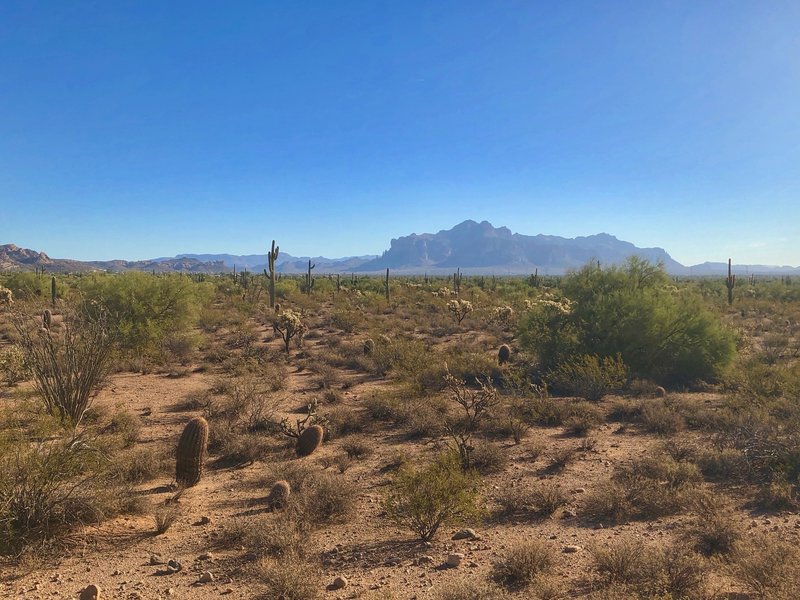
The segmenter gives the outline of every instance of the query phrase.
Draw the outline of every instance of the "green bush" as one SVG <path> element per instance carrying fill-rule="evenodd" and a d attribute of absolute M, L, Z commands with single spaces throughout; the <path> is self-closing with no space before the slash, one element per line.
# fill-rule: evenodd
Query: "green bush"
<path fill-rule="evenodd" d="M 441 525 L 455 522 L 477 515 L 478 511 L 476 504 L 477 494 L 476 476 L 462 470 L 459 458 L 454 452 L 442 456 L 422 469 L 416 469 L 405 467 L 401 468 L 391 485 L 391 489 L 385 501 L 385 508 L 388 515 L 393 521 L 410 529 L 423 541 L 429 541 L 434 537 Z"/>
<path fill-rule="evenodd" d="M 732 359 L 735 351 L 734 336 L 713 313 L 703 306 L 701 298 L 687 290 L 681 291 L 674 287 L 662 267 L 653 265 L 633 256 L 625 266 L 601 270 L 592 264 L 564 278 L 562 282 L 563 298 L 543 295 L 531 304 L 531 308 L 521 320 L 519 331 L 521 346 L 537 352 L 543 372 L 551 371 L 581 355 L 595 355 L 599 357 L 613 357 L 619 354 L 634 376 L 652 379 L 665 384 L 682 384 L 697 380 L 714 380 Z"/>
<path fill-rule="evenodd" d="M 190 278 L 179 275 L 156 276 L 139 272 L 129 272 L 122 275 L 101 274 L 82 278 L 78 284 L 83 296 L 83 309 L 93 315 L 104 307 L 119 334 L 119 340 L 123 349 L 134 353 L 157 357 L 165 352 L 165 343 L 188 331 L 198 318 L 201 306 L 207 301 L 213 288 L 211 284 L 193 282 Z"/>

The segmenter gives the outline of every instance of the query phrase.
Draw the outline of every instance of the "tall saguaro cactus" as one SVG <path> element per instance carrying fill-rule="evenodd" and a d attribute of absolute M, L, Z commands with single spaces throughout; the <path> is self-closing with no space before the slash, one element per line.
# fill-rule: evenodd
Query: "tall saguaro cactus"
<path fill-rule="evenodd" d="M 313 262 L 309 258 L 306 279 L 306 291 L 307 295 L 310 295 L 315 281 L 312 275 L 312 269 L 314 269 L 316 265 L 311 263 Z"/>
<path fill-rule="evenodd" d="M 729 257 L 728 264 L 728 275 L 726 279 L 726 285 L 728 292 L 728 302 L 730 306 L 733 302 L 733 290 L 735 286 L 736 275 L 731 273 L 731 260 Z"/>
<path fill-rule="evenodd" d="M 457 297 L 460 295 L 460 287 L 462 279 L 462 276 L 459 267 L 453 275 L 453 279 L 454 291 Z"/>
<path fill-rule="evenodd" d="M 279 248 L 275 243 L 273 239 L 271 249 L 268 253 L 268 265 L 269 271 L 265 270 L 265 274 L 269 282 L 268 291 L 269 289 L 270 304 L 270 308 L 274 310 L 276 301 L 276 292 L 275 288 L 276 276 L 276 261 L 279 254 Z"/>
<path fill-rule="evenodd" d="M 51 301 L 53 306 L 57 305 L 56 304 L 57 296 L 57 287 L 56 280 L 55 276 L 51 276 Z"/>
<path fill-rule="evenodd" d="M 389 268 L 386 269 L 385 283 L 384 281 L 385 289 L 385 295 L 387 302 L 390 301 L 390 296 L 389 275 Z"/>

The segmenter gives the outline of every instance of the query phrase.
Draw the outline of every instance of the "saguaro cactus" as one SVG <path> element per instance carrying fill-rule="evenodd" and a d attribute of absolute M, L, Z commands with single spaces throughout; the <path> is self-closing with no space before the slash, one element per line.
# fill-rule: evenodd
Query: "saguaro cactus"
<path fill-rule="evenodd" d="M 306 279 L 306 284 L 305 286 L 307 295 L 310 295 L 315 281 L 312 275 L 312 269 L 314 269 L 316 265 L 311 263 L 313 262 L 309 258 Z"/>
<path fill-rule="evenodd" d="M 453 275 L 453 281 L 454 291 L 457 297 L 460 293 L 460 287 L 462 279 L 462 274 L 460 273 L 460 269 L 459 267 Z"/>
<path fill-rule="evenodd" d="M 731 260 L 729 257 L 728 264 L 728 275 L 726 279 L 726 285 L 728 292 L 728 302 L 730 306 L 733 301 L 733 290 L 735 286 L 736 275 L 731 273 Z"/>
<path fill-rule="evenodd" d="M 208 440 L 208 434 L 209 430 L 207 421 L 202 417 L 195 417 L 187 423 L 179 440 L 176 455 L 176 482 L 183 487 L 190 487 L 196 485 L 202 476 L 203 466 Z"/>
<path fill-rule="evenodd" d="M 385 289 L 385 295 L 387 302 L 390 301 L 390 296 L 389 275 L 389 268 L 386 269 L 385 283 L 384 281 Z"/>
<path fill-rule="evenodd" d="M 274 310 L 276 301 L 276 292 L 275 288 L 276 278 L 276 261 L 279 254 L 279 248 L 273 239 L 271 249 L 268 253 L 268 264 L 269 272 L 265 268 L 264 272 L 269 282 L 268 288 L 270 300 L 270 308 Z"/>
<path fill-rule="evenodd" d="M 53 306 L 57 305 L 56 304 L 57 296 L 57 287 L 56 280 L 55 276 L 51 276 L 51 301 Z"/>

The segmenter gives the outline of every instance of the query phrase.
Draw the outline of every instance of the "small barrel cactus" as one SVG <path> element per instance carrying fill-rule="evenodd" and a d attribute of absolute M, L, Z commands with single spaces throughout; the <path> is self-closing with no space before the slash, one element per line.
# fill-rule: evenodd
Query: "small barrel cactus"
<path fill-rule="evenodd" d="M 363 350 L 364 355 L 373 355 L 375 348 L 375 341 L 370 338 L 364 341 Z"/>
<path fill-rule="evenodd" d="M 300 435 L 297 442 L 297 454 L 300 456 L 308 456 L 318 449 L 322 442 L 324 435 L 324 429 L 319 425 L 312 425 L 303 431 Z"/>
<path fill-rule="evenodd" d="M 209 429 L 207 421 L 202 417 L 195 417 L 188 422 L 179 440 L 176 455 L 176 482 L 183 487 L 190 487 L 196 485 L 202 476 L 203 466 L 207 446 Z"/>
<path fill-rule="evenodd" d="M 665 389 L 661 386 L 657 386 L 655 389 L 655 396 L 659 398 L 663 398 L 666 397 L 667 393 Z"/>
<path fill-rule="evenodd" d="M 51 326 L 52 322 L 52 313 L 48 308 L 43 311 L 42 317 L 43 327 L 49 330 Z"/>
<path fill-rule="evenodd" d="M 286 480 L 280 480 L 275 482 L 272 487 L 267 498 L 267 502 L 271 508 L 284 508 L 291 493 L 291 486 Z"/>
<path fill-rule="evenodd" d="M 511 349 L 506 343 L 500 346 L 498 353 L 498 363 L 502 365 L 510 360 L 511 353 Z"/>
<path fill-rule="evenodd" d="M 281 304 L 279 303 L 275 303 L 274 312 L 275 314 L 279 314 L 281 311 Z"/>

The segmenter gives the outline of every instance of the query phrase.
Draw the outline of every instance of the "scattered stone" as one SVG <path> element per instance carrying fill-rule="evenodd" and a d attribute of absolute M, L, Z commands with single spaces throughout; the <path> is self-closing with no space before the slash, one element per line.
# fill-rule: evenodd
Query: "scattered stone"
<path fill-rule="evenodd" d="M 204 525 L 209 524 L 212 522 L 210 517 L 206 516 L 202 516 L 199 520 L 198 522 L 200 525 Z"/>
<path fill-rule="evenodd" d="M 475 539 L 479 537 L 473 529 L 468 528 L 457 531 L 451 538 L 453 540 Z"/>
<path fill-rule="evenodd" d="M 390 557 L 385 560 L 384 564 L 387 566 L 394 566 L 398 565 L 402 562 L 400 558 L 398 557 Z"/>
<path fill-rule="evenodd" d="M 168 561 L 167 566 L 167 570 L 172 573 L 178 572 L 182 570 L 182 566 L 181 563 L 176 560 L 172 559 Z"/>
<path fill-rule="evenodd" d="M 209 552 L 205 552 L 207 553 L 201 554 L 198 558 L 198 560 L 205 561 L 210 561 L 214 559 L 214 555 Z"/>
<path fill-rule="evenodd" d="M 570 509 L 565 509 L 563 512 L 563 518 L 573 518 L 577 516 L 577 514 L 574 510 Z"/>
<path fill-rule="evenodd" d="M 566 553 L 576 553 L 582 550 L 582 547 L 577 545 L 568 545 L 563 548 L 563 552 Z"/>
<path fill-rule="evenodd" d="M 330 587 L 331 590 L 338 590 L 347 587 L 348 581 L 346 577 L 342 576 L 337 576 L 334 580 Z"/>
<path fill-rule="evenodd" d="M 200 576 L 198 581 L 201 583 L 209 583 L 214 581 L 214 577 L 212 573 L 209 571 L 204 571 Z"/>
<path fill-rule="evenodd" d="M 464 554 L 460 553 L 453 553 L 448 555 L 446 562 L 446 565 L 453 568 L 458 567 L 464 559 Z"/>
<path fill-rule="evenodd" d="M 587 492 L 585 491 L 587 490 L 583 487 L 578 487 L 573 490 L 574 493 L 579 494 Z"/>
<path fill-rule="evenodd" d="M 149 561 L 150 565 L 162 565 L 165 563 L 164 562 L 161 558 L 156 555 L 151 555 Z"/>
<path fill-rule="evenodd" d="M 100 600 L 100 589 L 96 584 L 91 584 L 84 588 L 81 592 L 80 597 L 79 595 L 80 600 Z"/>
<path fill-rule="evenodd" d="M 423 555 L 417 558 L 417 564 L 419 565 L 426 564 L 430 564 L 434 562 L 434 558 L 432 556 L 428 555 Z"/>

